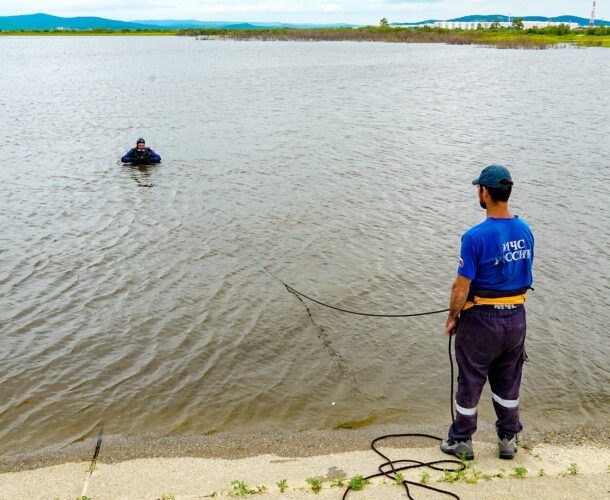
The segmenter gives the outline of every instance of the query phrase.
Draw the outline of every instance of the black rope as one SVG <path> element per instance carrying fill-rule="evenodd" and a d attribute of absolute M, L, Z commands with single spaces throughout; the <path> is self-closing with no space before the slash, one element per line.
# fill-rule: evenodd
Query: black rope
<path fill-rule="evenodd" d="M 390 434 L 381 436 L 374 439 L 371 443 L 371 449 L 378 455 L 385 460 L 378 468 L 380 473 L 372 474 L 363 479 L 368 480 L 377 477 L 385 476 L 391 480 L 396 482 L 396 473 L 403 471 L 425 467 L 433 470 L 442 472 L 447 471 L 455 473 L 465 470 L 466 464 L 462 461 L 450 459 L 426 462 L 409 459 L 392 460 L 376 448 L 376 444 L 384 440 L 392 438 L 404 438 L 421 437 L 434 440 L 439 442 L 443 439 L 429 434 L 413 433 L 405 433 L 401 434 Z M 460 500 L 459 496 L 449 491 L 438 488 L 421 483 L 403 479 L 402 484 L 409 499 L 414 500 L 410 490 L 409 486 L 419 487 L 452 497 L 458 500 Z M 450 405 L 452 421 L 454 421 L 453 399 L 454 383 L 454 369 L 451 351 L 452 341 L 452 336 L 449 336 L 448 349 L 449 356 L 451 377 L 450 390 L 451 401 Z M 344 492 L 342 499 L 346 499 L 351 488 L 348 486 Z M 452 468 L 438 466 L 442 464 L 451 464 L 456 466 Z"/>
<path fill-rule="evenodd" d="M 401 434 L 389 434 L 375 438 L 371 443 L 371 449 L 385 461 L 378 468 L 379 472 L 365 477 L 365 480 L 383 476 L 397 482 L 396 474 L 403 471 L 425 467 L 437 471 L 447 471 L 455 473 L 465 470 L 466 464 L 462 461 L 449 459 L 426 462 L 408 459 L 391 460 L 376 447 L 377 443 L 387 439 L 396 438 L 405 438 L 422 437 L 439 442 L 443 439 L 429 434 L 413 433 L 405 433 Z M 296 296 L 306 309 L 311 321 L 315 324 L 313 317 L 309 308 L 302 299 L 303 298 L 325 307 L 345 313 L 362 316 L 394 318 L 411 317 L 435 314 L 449 311 L 449 309 L 410 314 L 390 314 L 364 313 L 336 307 L 317 300 L 295 289 L 265 268 L 262 269 L 285 286 L 287 291 Z M 409 486 L 419 487 L 452 497 L 459 500 L 459 496 L 449 491 L 438 488 L 421 483 L 403 479 L 402 483 L 409 499 L 414 500 L 411 494 Z M 453 404 L 454 382 L 454 368 L 452 354 L 452 335 L 449 335 L 448 350 L 450 369 L 450 411 L 452 422 L 455 420 Z M 341 497 L 345 500 L 352 488 L 348 486 Z M 438 467 L 442 464 L 456 466 L 452 468 Z"/>
<path fill-rule="evenodd" d="M 102 443 L 104 429 L 103 424 L 100 428 L 100 429 L 93 457 L 90 466 L 90 471 L 92 472 L 96 465 L 97 461 L 100 451 Z"/>
<path fill-rule="evenodd" d="M 450 407 L 451 421 L 455 422 L 454 406 L 453 402 L 454 388 L 454 367 L 452 353 L 452 340 L 455 333 L 449 336 L 448 347 L 448 355 L 450 367 Z"/>
<path fill-rule="evenodd" d="M 322 325 L 317 324 L 307 303 L 296 293 L 290 288 L 290 287 L 286 287 L 287 291 L 296 297 L 299 302 L 303 305 L 313 326 L 318 330 L 318 337 L 329 354 L 331 358 L 335 361 L 342 372 L 349 378 L 352 383 L 349 389 L 356 388 L 357 390 L 357 383 L 355 375 L 348 367 L 344 359 L 332 346 L 332 344 L 325 329 Z M 361 391 L 356 391 L 361 394 Z"/>
<path fill-rule="evenodd" d="M 86 498 L 86 494 L 90 479 L 92 475 L 96 465 L 100 451 L 102 443 L 104 428 L 102 423 L 99 433 L 96 445 L 94 452 L 86 477 L 81 495 L 82 496 L 78 498 Z"/>
<path fill-rule="evenodd" d="M 395 460 L 393 461 L 376 448 L 375 444 L 382 440 L 390 438 L 407 437 L 422 437 L 441 441 L 441 438 L 426 434 L 420 434 L 412 433 L 408 434 L 394 434 L 382 436 L 375 439 L 371 444 L 371 449 L 386 461 L 379 466 L 380 473 L 370 475 L 364 478 L 366 480 L 383 476 L 396 482 L 396 474 L 400 472 L 412 469 L 424 467 L 437 471 L 448 471 L 455 473 L 462 471 L 466 468 L 466 464 L 460 461 L 451 459 L 426 462 L 421 462 L 416 460 L 408 459 Z M 414 500 L 409 487 L 410 486 L 420 487 L 455 498 L 455 499 L 460 500 L 460 497 L 452 492 L 424 484 L 419 482 L 403 479 L 402 484 L 405 488 L 407 496 L 410 500 Z M 348 486 L 343 495 L 342 500 L 346 499 L 351 488 Z M 449 467 L 454 464 L 456 467 Z"/>
<path fill-rule="evenodd" d="M 401 314 L 367 313 L 345 309 L 322 302 L 303 293 L 297 290 L 275 275 L 265 268 L 263 268 L 265 272 L 284 285 L 287 291 L 324 307 L 345 313 L 362 316 L 375 317 L 396 318 L 413 317 L 437 314 L 450 311 L 446 309 L 417 313 Z"/>

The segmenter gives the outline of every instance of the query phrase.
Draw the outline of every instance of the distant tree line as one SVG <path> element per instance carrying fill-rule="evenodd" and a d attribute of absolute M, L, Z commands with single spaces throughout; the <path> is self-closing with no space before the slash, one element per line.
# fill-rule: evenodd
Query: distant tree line
<path fill-rule="evenodd" d="M 434 27 L 396 28 L 380 23 L 380 25 L 356 28 L 347 27 L 302 29 L 298 28 L 269 28 L 243 29 L 201 28 L 178 30 L 177 35 L 184 36 L 209 37 L 236 40 L 287 41 L 362 41 L 406 43 L 443 43 L 457 45 L 467 45 L 471 44 L 491 46 L 502 48 L 521 48 L 542 49 L 558 43 L 573 43 L 581 45 L 598 46 L 605 46 L 608 41 L 601 39 L 579 38 L 580 34 L 590 34 L 585 29 L 577 33 L 566 26 L 557 26 L 528 30 L 518 29 L 518 21 L 513 28 L 499 28 L 472 30 L 454 30 Z M 595 34 L 604 35 L 610 30 L 595 28 Z"/>
<path fill-rule="evenodd" d="M 486 32 L 454 30 L 432 27 L 422 27 L 414 29 L 380 27 L 346 28 L 323 28 L 309 29 L 287 28 L 229 30 L 225 29 L 188 29 L 179 31 L 178 36 L 195 36 L 206 37 L 210 36 L 235 40 L 290 41 L 371 41 L 405 43 L 444 43 L 456 45 L 485 44 L 492 44 L 496 46 L 535 48 L 545 48 L 549 43 L 542 41 L 535 41 L 525 36 L 520 36 L 518 40 L 513 36 L 506 40 L 493 40 L 484 38 Z"/>
<path fill-rule="evenodd" d="M 536 27 L 525 30 L 526 33 L 532 34 L 551 35 L 560 36 L 573 34 L 573 30 L 571 30 L 569 26 L 564 24 L 556 26 L 550 26 L 542 28 L 536 28 Z"/>
<path fill-rule="evenodd" d="M 597 26 L 599 27 L 589 28 L 585 31 L 587 35 L 600 36 L 609 36 L 610 34 L 610 26 Z"/>
<path fill-rule="evenodd" d="M 238 40 L 319 41 L 366 41 L 464 44 L 490 44 L 495 46 L 541 48 L 556 43 L 577 43 L 583 45 L 608 46 L 607 40 L 598 39 L 594 41 L 589 38 L 578 38 L 578 34 L 602 37 L 610 36 L 610 28 L 602 26 L 575 31 L 564 25 L 522 30 L 522 21 L 516 18 L 510 28 L 502 28 L 497 25 L 485 30 L 480 24 L 477 30 L 456 30 L 427 26 L 408 28 L 388 26 L 387 19 L 383 18 L 378 26 L 300 29 L 301 28 L 258 28 L 254 29 L 200 28 L 183 29 L 145 28 L 132 29 L 124 28 L 117 30 L 102 28 L 86 30 L 58 29 L 6 31 L 16 33 L 51 33 L 76 35 L 81 34 L 137 34 L 156 33 L 169 35 L 223 38 Z M 542 35 L 533 37 L 528 35 Z"/>

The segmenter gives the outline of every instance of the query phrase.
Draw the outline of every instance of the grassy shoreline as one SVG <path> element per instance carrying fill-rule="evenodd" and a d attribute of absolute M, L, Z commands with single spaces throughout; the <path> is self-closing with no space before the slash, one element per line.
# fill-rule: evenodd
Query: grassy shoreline
<path fill-rule="evenodd" d="M 455 45 L 477 45 L 504 48 L 542 49 L 557 46 L 610 47 L 610 28 L 599 28 L 576 31 L 561 27 L 525 30 L 507 29 L 486 29 L 467 31 L 436 28 L 418 28 L 414 29 L 383 27 L 364 27 L 362 28 L 327 28 L 307 29 L 285 28 L 261 29 L 207 29 L 157 30 L 109 30 L 99 29 L 87 31 L 0 31 L 0 36 L 190 36 L 205 40 L 214 39 L 245 41 L 354 41 L 400 43 L 441 43 Z"/>
<path fill-rule="evenodd" d="M 109 30 L 99 29 L 87 31 L 0 31 L 0 36 L 189 36 L 207 40 L 213 39 L 245 41 L 255 40 L 264 41 L 349 41 L 403 43 L 443 43 L 453 45 L 478 45 L 504 48 L 542 49 L 557 46 L 602 47 L 610 47 L 610 28 L 599 28 L 577 31 L 571 31 L 560 27 L 528 30 L 496 29 L 487 29 L 468 31 L 437 28 L 383 28 L 370 26 L 362 28 L 327 28 L 307 29 L 285 28 L 261 29 L 216 29 L 212 28 L 173 30 Z"/>
<path fill-rule="evenodd" d="M 420 28 L 416 29 L 367 27 L 358 29 L 346 28 L 297 29 L 280 28 L 248 30 L 192 29 L 179 31 L 177 36 L 193 36 L 203 39 L 254 40 L 265 41 L 357 41 L 399 43 L 440 43 L 456 45 L 473 45 L 492 46 L 500 48 L 522 48 L 541 49 L 557 46 L 570 45 L 588 47 L 610 47 L 610 29 L 602 29 L 579 31 L 543 29 L 526 31 L 502 29 L 491 29 L 467 31 L 436 28 Z"/>

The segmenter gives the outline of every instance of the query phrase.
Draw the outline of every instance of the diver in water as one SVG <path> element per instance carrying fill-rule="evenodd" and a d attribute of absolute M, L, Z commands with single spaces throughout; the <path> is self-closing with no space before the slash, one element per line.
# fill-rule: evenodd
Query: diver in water
<path fill-rule="evenodd" d="M 144 138 L 138 138 L 137 140 L 136 147 L 129 150 L 120 160 L 124 163 L 141 164 L 139 165 L 161 162 L 161 157 L 150 148 L 146 147 Z"/>

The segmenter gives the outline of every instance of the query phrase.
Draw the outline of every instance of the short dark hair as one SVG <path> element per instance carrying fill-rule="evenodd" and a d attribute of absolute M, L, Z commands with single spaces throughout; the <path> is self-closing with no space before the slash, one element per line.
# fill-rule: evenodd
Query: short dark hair
<path fill-rule="evenodd" d="M 512 190 L 512 186 L 508 185 L 503 188 L 493 188 L 485 186 L 489 193 L 489 194 L 493 201 L 500 202 L 506 202 L 509 200 Z"/>

